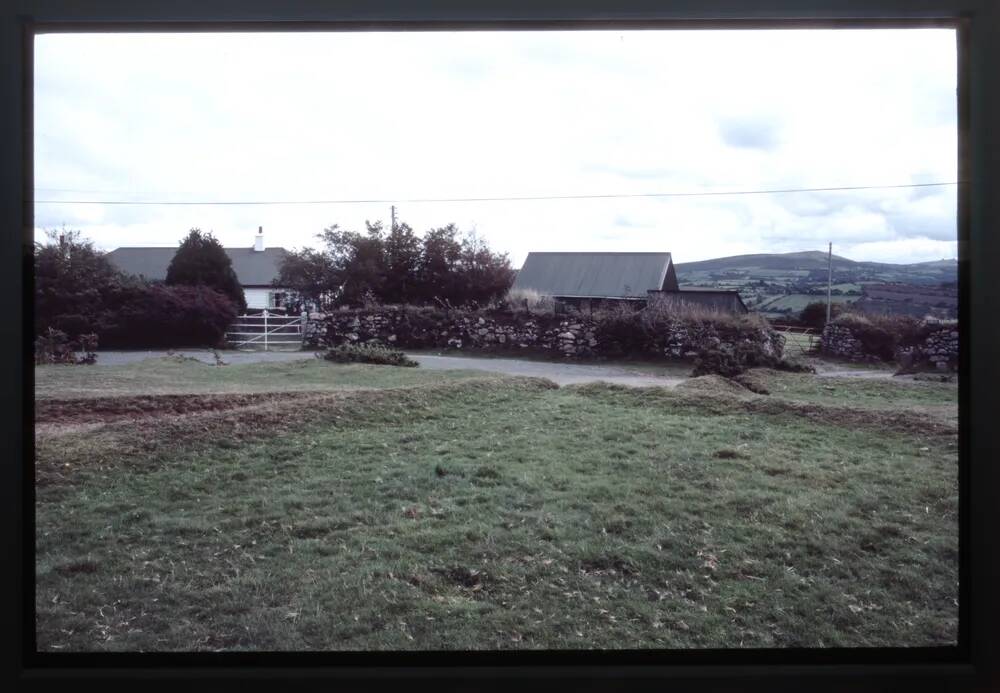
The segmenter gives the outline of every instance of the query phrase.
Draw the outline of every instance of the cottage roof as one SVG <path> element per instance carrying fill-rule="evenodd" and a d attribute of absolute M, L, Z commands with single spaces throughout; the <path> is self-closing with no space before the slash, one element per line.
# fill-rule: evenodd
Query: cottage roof
<path fill-rule="evenodd" d="M 225 252 L 231 259 L 233 267 L 241 286 L 271 286 L 274 279 L 278 277 L 281 262 L 287 251 L 279 246 L 259 251 L 249 248 L 224 248 Z M 162 280 L 166 278 L 167 269 L 177 249 L 172 247 L 122 247 L 110 252 L 107 257 L 117 268 L 126 273 L 144 276 L 147 280 Z"/>
<path fill-rule="evenodd" d="M 515 279 L 512 290 L 532 290 L 547 296 L 606 298 L 638 297 L 645 298 L 649 290 L 677 289 L 670 252 L 530 252 Z"/>

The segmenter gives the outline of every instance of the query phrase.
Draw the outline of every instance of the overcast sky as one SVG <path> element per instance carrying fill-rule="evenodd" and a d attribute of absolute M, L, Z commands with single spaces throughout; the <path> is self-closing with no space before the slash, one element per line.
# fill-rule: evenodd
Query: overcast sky
<path fill-rule="evenodd" d="M 950 183 L 957 180 L 956 39 L 953 30 L 634 31 L 41 35 L 35 39 L 35 200 L 198 201 L 381 200 L 365 204 L 179 205 L 35 204 L 36 229 L 77 228 L 104 250 L 126 245 L 175 245 L 190 227 L 212 231 L 225 246 L 249 246 L 259 225 L 269 246 L 315 246 L 315 234 L 331 224 L 363 231 L 365 219 L 389 221 L 390 203 L 418 233 L 450 222 L 476 231 L 519 266 L 530 250 L 672 251 L 676 263 L 744 253 L 827 249 L 856 260 L 915 262 L 956 257 L 956 186 L 753 195 L 471 202 L 415 202 L 429 198 L 607 195 Z"/>

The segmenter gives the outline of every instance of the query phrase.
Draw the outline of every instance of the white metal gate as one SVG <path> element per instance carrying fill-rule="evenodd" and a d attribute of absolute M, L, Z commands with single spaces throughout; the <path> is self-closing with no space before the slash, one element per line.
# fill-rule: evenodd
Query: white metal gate
<path fill-rule="evenodd" d="M 234 348 L 248 350 L 262 350 L 266 351 L 281 350 L 288 351 L 301 349 L 304 335 L 305 316 L 290 316 L 270 313 L 266 309 L 259 315 L 240 315 L 226 334 L 227 343 Z"/>
<path fill-rule="evenodd" d="M 816 329 L 808 327 L 780 326 L 773 328 L 785 337 L 785 352 L 793 351 L 797 353 L 806 355 L 817 353 L 819 349 L 819 339 L 820 335 Z"/>

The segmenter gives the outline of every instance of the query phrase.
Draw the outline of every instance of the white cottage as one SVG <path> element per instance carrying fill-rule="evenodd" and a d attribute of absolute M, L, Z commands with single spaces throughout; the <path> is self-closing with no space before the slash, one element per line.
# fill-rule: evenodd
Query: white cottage
<path fill-rule="evenodd" d="M 248 311 L 284 309 L 289 293 L 287 288 L 276 287 L 273 282 L 279 275 L 280 265 L 287 252 L 282 247 L 266 248 L 260 226 L 252 247 L 223 248 L 232 261 L 232 266 L 243 289 Z M 168 267 L 177 248 L 143 247 L 122 247 L 110 252 L 107 256 L 114 266 L 126 273 L 141 276 L 149 281 L 165 280 Z"/>

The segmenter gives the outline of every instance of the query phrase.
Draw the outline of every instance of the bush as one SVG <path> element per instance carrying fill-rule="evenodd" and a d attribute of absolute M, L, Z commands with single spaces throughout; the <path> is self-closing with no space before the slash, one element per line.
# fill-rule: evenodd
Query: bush
<path fill-rule="evenodd" d="M 700 350 L 695 362 L 693 376 L 714 374 L 729 378 L 736 378 L 750 369 L 763 367 L 792 372 L 816 372 L 813 367 L 775 356 L 764 351 L 758 342 L 740 342 L 732 349 L 709 348 Z"/>
<path fill-rule="evenodd" d="M 417 362 L 409 358 L 401 351 L 373 344 L 344 344 L 330 349 L 322 356 L 326 360 L 341 363 L 363 363 L 409 367 L 419 366 Z"/>
<path fill-rule="evenodd" d="M 700 350 L 696 358 L 693 376 L 714 374 L 729 378 L 733 378 L 743 373 L 750 368 L 777 365 L 778 359 L 765 353 L 757 343 L 737 343 L 733 349 L 709 348 Z"/>
<path fill-rule="evenodd" d="M 66 332 L 49 327 L 44 334 L 37 337 L 35 341 L 34 357 L 36 365 L 47 364 L 92 364 L 96 363 L 97 334 L 81 334 L 76 342 L 69 341 Z M 84 355 L 80 357 L 75 356 L 77 351 L 83 351 Z"/>
<path fill-rule="evenodd" d="M 826 323 L 826 302 L 817 301 L 807 304 L 799 315 L 799 322 L 806 326 L 822 329 Z M 843 312 L 843 308 L 840 304 L 832 303 L 830 307 L 831 315 L 831 320 L 833 320 Z"/>
<path fill-rule="evenodd" d="M 46 335 L 46 330 L 51 327 L 68 335 L 100 331 L 99 326 L 107 312 L 114 309 L 114 297 L 124 283 L 128 283 L 125 277 L 117 271 L 104 254 L 94 248 L 91 241 L 83 239 L 79 231 L 47 231 L 48 243 L 35 243 L 34 248 L 34 322 L 35 336 Z"/>
<path fill-rule="evenodd" d="M 141 285 L 132 288 L 124 299 L 115 317 L 115 324 L 108 327 L 102 338 L 104 345 L 116 348 L 218 347 L 222 345 L 226 329 L 233 323 L 237 315 L 236 305 L 225 295 L 205 286 L 183 286 Z"/>
<path fill-rule="evenodd" d="M 648 350 L 650 334 L 643 323 L 642 312 L 626 305 L 621 305 L 601 311 L 593 315 L 596 323 L 594 335 L 609 355 L 625 355 Z"/>
<path fill-rule="evenodd" d="M 96 328 L 101 322 L 99 316 L 88 317 L 80 314 L 62 314 L 54 317 L 51 321 L 51 327 L 68 335 L 73 334 L 77 335 L 94 332 Z"/>

